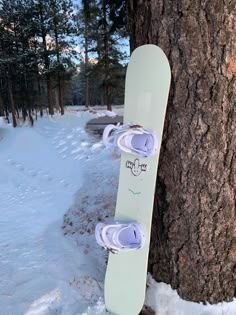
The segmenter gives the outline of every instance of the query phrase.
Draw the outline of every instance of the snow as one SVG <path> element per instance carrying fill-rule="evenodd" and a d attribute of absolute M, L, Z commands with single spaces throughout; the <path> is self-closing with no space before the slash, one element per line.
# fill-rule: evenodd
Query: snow
<path fill-rule="evenodd" d="M 148 277 L 148 287 L 146 295 L 146 304 L 155 310 L 157 315 L 236 315 L 236 300 L 232 301 L 234 302 L 226 303 L 226 302 L 213 305 L 208 304 L 204 305 L 201 303 L 197 303 L 186 301 L 180 298 L 175 290 L 172 290 L 170 286 L 164 283 L 158 283 L 153 280 L 149 274 Z"/>
<path fill-rule="evenodd" d="M 119 173 L 119 152 L 105 149 L 100 139 L 87 134 L 85 130 L 86 121 L 107 113 L 104 111 L 91 113 L 71 110 L 63 116 L 56 115 L 52 118 L 46 117 L 40 118 L 33 128 L 26 126 L 14 129 L 0 118 L 0 237 L 0 293 L 1 315 L 103 315 L 108 314 L 105 309 L 103 293 L 107 254 L 95 243 L 94 228 L 97 222 L 112 217 L 114 213 Z M 208 305 L 193 303 L 182 300 L 170 286 L 163 283 L 156 283 L 149 274 L 146 304 L 154 309 L 158 315 L 236 315 L 236 302 Z"/>

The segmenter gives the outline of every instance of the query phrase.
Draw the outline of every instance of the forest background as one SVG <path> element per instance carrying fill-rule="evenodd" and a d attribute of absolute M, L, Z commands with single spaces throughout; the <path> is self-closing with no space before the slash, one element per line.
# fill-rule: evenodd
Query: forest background
<path fill-rule="evenodd" d="M 56 0 L 11 0 L 0 0 L 0 116 L 5 116 L 9 121 L 9 115 L 12 116 L 13 125 L 17 126 L 19 118 L 28 119 L 33 123 L 35 117 L 38 113 L 43 114 L 43 110 L 47 109 L 48 113 L 53 115 L 55 110 L 64 114 L 64 105 L 83 105 L 87 107 L 95 105 L 106 105 L 109 110 L 112 104 L 124 104 L 124 84 L 127 61 L 128 41 L 126 23 L 126 10 L 125 1 L 97 0 L 88 1 Z"/>

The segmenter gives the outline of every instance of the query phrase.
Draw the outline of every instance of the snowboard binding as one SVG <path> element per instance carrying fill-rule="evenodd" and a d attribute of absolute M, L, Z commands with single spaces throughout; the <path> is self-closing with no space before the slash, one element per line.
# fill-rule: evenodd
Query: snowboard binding
<path fill-rule="evenodd" d="M 155 135 L 152 131 L 141 126 L 136 124 L 128 123 L 123 125 L 114 125 L 110 124 L 104 129 L 103 136 L 103 141 L 106 147 L 113 147 L 118 146 L 122 151 L 138 156 L 147 158 L 155 154 L 157 150 L 157 140 Z"/>
<path fill-rule="evenodd" d="M 120 251 L 128 251 L 132 250 L 141 249 L 144 245 L 144 234 L 142 230 L 141 225 L 135 222 L 123 223 L 119 222 L 115 222 L 110 224 L 98 223 L 95 229 L 95 235 L 97 243 L 105 249 L 114 254 Z"/>

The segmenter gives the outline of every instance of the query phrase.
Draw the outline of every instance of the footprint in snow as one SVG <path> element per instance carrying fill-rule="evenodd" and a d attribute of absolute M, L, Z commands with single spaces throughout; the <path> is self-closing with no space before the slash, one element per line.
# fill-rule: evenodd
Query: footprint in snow
<path fill-rule="evenodd" d="M 103 289 L 99 282 L 95 279 L 91 277 L 87 276 L 81 276 L 83 277 L 75 278 L 71 281 L 70 280 L 70 285 L 75 286 L 79 289 L 80 289 L 80 293 L 84 301 L 85 301 L 90 305 L 94 305 L 94 303 L 96 303 L 103 292 Z"/>
<path fill-rule="evenodd" d="M 57 149 L 66 144 L 66 141 L 62 140 L 64 141 L 60 141 L 58 145 L 56 146 L 56 150 Z"/>
<path fill-rule="evenodd" d="M 71 145 L 74 146 L 78 145 L 78 142 L 77 141 L 73 141 L 72 140 Z"/>
<path fill-rule="evenodd" d="M 26 315 L 43 315 L 54 303 L 59 301 L 61 297 L 61 292 L 58 288 L 44 295 L 38 299 L 34 301 L 31 305 L 29 309 L 25 314 Z"/>
<path fill-rule="evenodd" d="M 72 139 L 74 136 L 72 133 L 71 135 L 69 135 L 65 138 L 69 139 Z"/>
<path fill-rule="evenodd" d="M 63 147 L 61 151 L 58 152 L 63 153 L 68 150 L 68 147 L 66 145 L 64 148 Z"/>

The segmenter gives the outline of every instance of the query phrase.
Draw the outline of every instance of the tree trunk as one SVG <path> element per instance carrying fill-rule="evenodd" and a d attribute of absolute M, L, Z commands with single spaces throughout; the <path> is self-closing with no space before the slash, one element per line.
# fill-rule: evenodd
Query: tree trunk
<path fill-rule="evenodd" d="M 40 108 L 40 117 L 43 117 L 43 109 L 41 105 Z"/>
<path fill-rule="evenodd" d="M 58 74 L 57 72 L 58 90 L 58 98 L 59 106 L 61 114 L 62 115 L 64 115 L 64 104 L 63 89 L 63 85 L 62 78 L 60 72 L 61 71 L 60 68 Z M 55 37 L 56 51 L 57 61 L 58 67 L 60 64 L 60 55 L 59 48 L 58 31 L 58 22 L 56 16 L 54 19 L 54 33 Z"/>
<path fill-rule="evenodd" d="M 100 56 L 102 55 L 101 50 L 101 44 L 100 39 L 98 33 L 97 36 L 97 45 L 98 61 L 99 65 L 101 62 L 102 57 Z M 101 89 L 100 96 L 100 103 L 103 107 L 104 105 L 104 89 Z M 103 75 L 100 70 L 99 73 L 99 81 L 101 82 L 103 81 L 102 76 L 103 78 Z"/>
<path fill-rule="evenodd" d="M 103 22 L 103 33 L 104 49 L 104 72 L 105 76 L 104 85 L 104 97 L 107 104 L 107 110 L 111 111 L 112 109 L 110 102 L 109 95 L 109 81 L 108 83 L 109 77 L 109 49 L 108 44 L 109 46 L 108 39 L 109 33 L 108 29 L 107 20 L 107 8 L 106 10 L 107 1 L 105 0 L 102 1 Z"/>
<path fill-rule="evenodd" d="M 0 117 L 5 115 L 4 110 L 3 100 L 1 94 L 0 95 Z"/>
<path fill-rule="evenodd" d="M 34 120 L 31 113 L 31 109 L 28 109 L 28 112 L 29 120 L 32 127 L 34 124 Z"/>
<path fill-rule="evenodd" d="M 24 122 L 25 122 L 28 114 L 27 115 L 27 111 L 25 107 L 23 105 L 22 110 L 22 117 Z"/>
<path fill-rule="evenodd" d="M 53 101 L 52 94 L 52 85 L 51 78 L 50 74 L 48 74 L 46 75 L 47 85 L 47 91 L 48 105 L 49 113 L 50 115 L 54 115 Z"/>
<path fill-rule="evenodd" d="M 235 1 L 226 0 L 200 1 L 128 0 L 129 24 L 131 35 L 131 49 L 146 43 L 156 44 L 162 48 L 169 59 L 172 71 L 172 81 L 167 112 L 158 172 L 149 263 L 149 269 L 157 281 L 164 281 L 176 289 L 182 298 L 193 301 L 206 301 L 213 303 L 232 300 L 236 295 L 236 150 L 236 99 L 235 95 L 236 87 L 236 12 Z"/>
<path fill-rule="evenodd" d="M 89 80 L 88 76 L 89 66 L 88 47 L 88 15 L 85 11 L 85 36 L 84 41 L 85 39 L 85 106 L 87 110 L 89 106 Z"/>
<path fill-rule="evenodd" d="M 47 43 L 46 39 L 47 33 L 45 23 L 46 23 L 44 17 L 44 11 L 43 6 L 44 8 L 43 1 L 41 0 L 39 2 L 39 11 L 40 21 L 41 33 L 43 45 L 44 54 L 43 59 L 44 57 L 44 62 L 45 68 L 47 73 L 46 73 L 47 91 L 48 105 L 49 113 L 50 115 L 54 115 L 53 103 L 52 98 L 52 90 L 51 75 L 49 71 L 50 69 L 50 62 L 49 55 L 47 47 Z"/>
<path fill-rule="evenodd" d="M 14 97 L 13 98 L 12 84 L 12 80 L 8 75 L 7 77 L 8 93 L 10 102 L 10 106 L 12 114 L 13 126 L 14 127 L 18 126 L 17 125 L 16 113 Z"/>
<path fill-rule="evenodd" d="M 64 99 L 63 86 L 64 86 L 62 77 L 61 77 L 59 73 L 58 78 L 58 90 L 59 104 L 61 115 L 64 115 L 65 111 L 64 110 Z"/>

